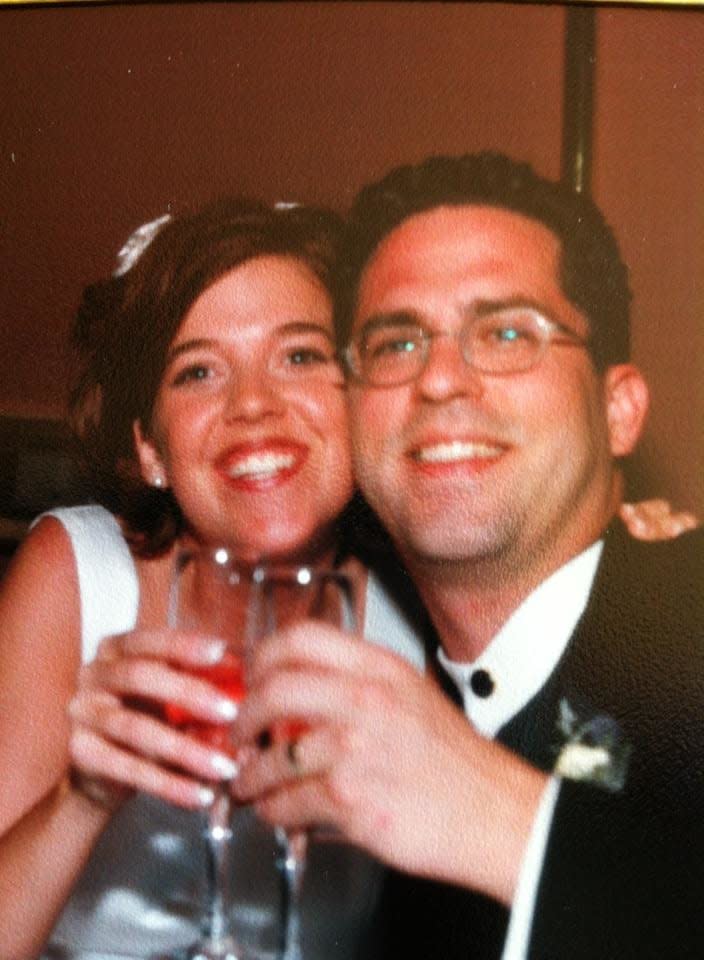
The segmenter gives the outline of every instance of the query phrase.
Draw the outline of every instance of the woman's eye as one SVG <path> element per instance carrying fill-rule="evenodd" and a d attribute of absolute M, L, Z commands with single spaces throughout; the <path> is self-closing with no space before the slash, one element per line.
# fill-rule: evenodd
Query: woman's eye
<path fill-rule="evenodd" d="M 203 364 L 194 364 L 186 367 L 177 372 L 173 380 L 173 384 L 177 386 L 206 380 L 210 377 L 212 372 L 210 368 Z"/>
<path fill-rule="evenodd" d="M 310 347 L 301 347 L 289 351 L 287 355 L 287 363 L 292 366 L 307 366 L 325 364 L 331 362 L 332 358 L 331 354 L 319 349 Z"/>

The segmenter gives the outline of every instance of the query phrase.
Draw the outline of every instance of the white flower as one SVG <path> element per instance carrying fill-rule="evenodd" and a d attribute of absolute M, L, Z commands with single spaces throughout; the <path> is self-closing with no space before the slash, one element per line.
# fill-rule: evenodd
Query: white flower
<path fill-rule="evenodd" d="M 572 707 L 566 699 L 562 698 L 559 704 L 557 727 L 562 743 L 554 769 L 556 774 L 567 779 L 590 782 L 612 792 L 621 790 L 625 783 L 631 747 L 625 739 L 617 722 L 606 714 L 590 713 L 584 718 Z"/>
<path fill-rule="evenodd" d="M 580 780 L 593 780 L 601 773 L 605 773 L 608 769 L 611 762 L 611 756 L 607 748 L 577 743 L 569 743 L 560 751 L 555 768 L 555 774 L 569 779 Z"/>

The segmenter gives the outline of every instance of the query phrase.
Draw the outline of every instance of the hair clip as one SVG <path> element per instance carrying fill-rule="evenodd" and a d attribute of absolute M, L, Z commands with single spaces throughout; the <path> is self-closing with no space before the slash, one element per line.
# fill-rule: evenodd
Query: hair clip
<path fill-rule="evenodd" d="M 118 277 L 122 276 L 131 269 L 165 223 L 171 219 L 171 215 L 167 213 L 153 220 L 143 224 L 132 232 L 117 254 L 116 266 L 113 272 L 113 276 Z"/>

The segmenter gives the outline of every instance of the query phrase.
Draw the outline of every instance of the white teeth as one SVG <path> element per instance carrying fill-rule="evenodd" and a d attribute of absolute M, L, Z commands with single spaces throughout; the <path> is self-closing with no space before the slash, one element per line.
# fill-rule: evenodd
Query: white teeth
<path fill-rule="evenodd" d="M 275 475 L 279 471 L 293 467 L 295 457 L 291 454 L 264 453 L 251 455 L 233 465 L 228 471 L 228 475 L 234 479 L 246 476 L 253 476 L 265 478 Z"/>
<path fill-rule="evenodd" d="M 501 453 L 501 448 L 481 443 L 476 443 L 457 441 L 442 443 L 419 449 L 415 454 L 415 459 L 421 462 L 432 463 L 447 463 L 478 458 L 487 458 L 496 456 Z"/>

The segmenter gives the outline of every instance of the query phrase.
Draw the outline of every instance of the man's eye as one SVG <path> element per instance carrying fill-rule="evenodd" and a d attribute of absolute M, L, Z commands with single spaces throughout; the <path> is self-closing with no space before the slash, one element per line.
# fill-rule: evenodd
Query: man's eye
<path fill-rule="evenodd" d="M 411 337 L 401 335 L 376 338 L 369 341 L 366 346 L 366 352 L 371 356 L 375 358 L 380 357 L 390 357 L 409 354 L 414 352 L 418 346 L 417 342 Z"/>
<path fill-rule="evenodd" d="M 201 364 L 192 364 L 180 370 L 173 379 L 173 385 L 178 386 L 195 382 L 203 381 L 209 378 L 212 372 L 208 366 Z"/>
<path fill-rule="evenodd" d="M 506 347 L 533 344 L 538 338 L 538 334 L 534 324 L 530 322 L 502 321 L 498 320 L 486 325 L 480 333 L 480 337 L 488 343 Z"/>
<path fill-rule="evenodd" d="M 494 339 L 503 343 L 510 343 L 518 341 L 525 337 L 525 332 L 514 326 L 507 326 L 503 327 L 499 326 L 494 329 L 493 334 Z"/>

